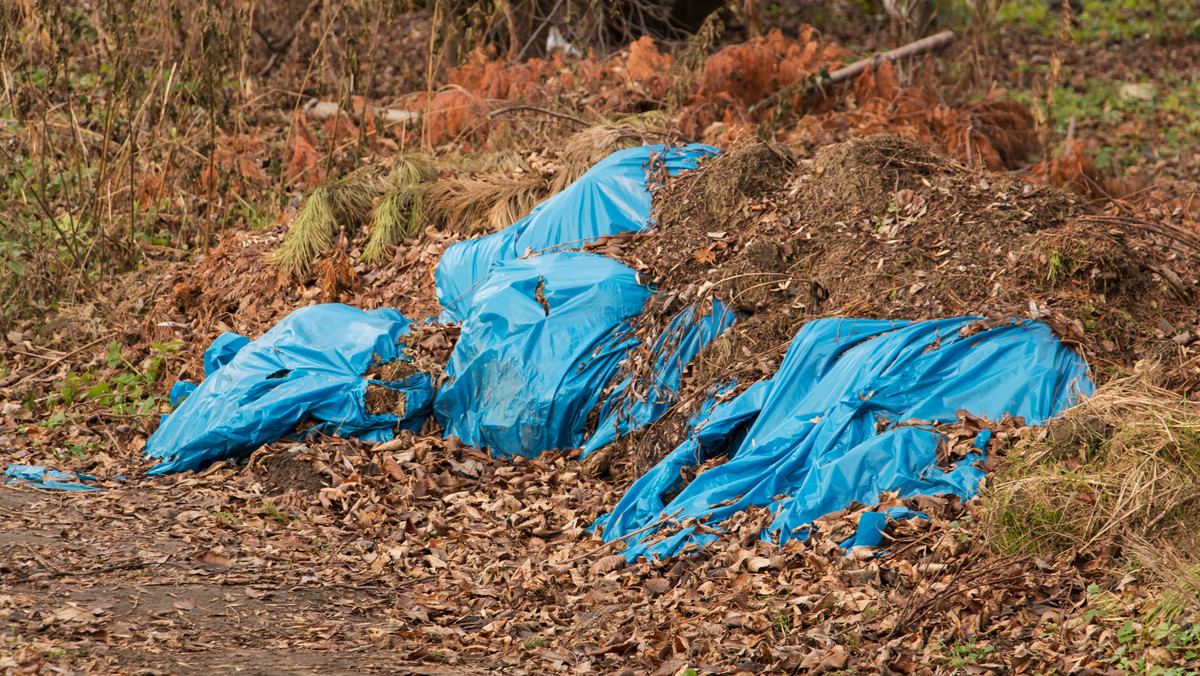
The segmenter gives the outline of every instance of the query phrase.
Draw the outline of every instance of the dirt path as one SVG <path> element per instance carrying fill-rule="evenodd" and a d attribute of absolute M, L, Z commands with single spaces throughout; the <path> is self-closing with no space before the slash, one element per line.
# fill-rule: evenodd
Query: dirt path
<path fill-rule="evenodd" d="M 44 656 L 78 666 L 95 665 L 121 672 L 199 674 L 217 671 L 261 673 L 460 673 L 476 670 L 473 664 L 459 664 L 449 670 L 437 669 L 432 651 L 391 632 L 401 624 L 395 609 L 401 593 L 382 587 L 320 584 L 314 565 L 251 558 L 230 563 L 185 535 L 147 526 L 148 518 L 135 507 L 130 514 L 98 514 L 92 496 L 0 486 L 0 616 L 10 630 L 5 648 L 13 649 L 16 642 L 54 642 Z M 109 494 L 104 502 L 135 503 L 135 495 Z M 481 659 L 479 667 L 500 665 Z"/>

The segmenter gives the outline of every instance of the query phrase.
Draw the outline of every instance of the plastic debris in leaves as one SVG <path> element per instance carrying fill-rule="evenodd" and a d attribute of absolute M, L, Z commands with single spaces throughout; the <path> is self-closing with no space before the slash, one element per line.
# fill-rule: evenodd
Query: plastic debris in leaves
<path fill-rule="evenodd" d="M 655 378 L 647 401 L 629 404 L 626 393 L 631 381 L 626 380 L 606 402 L 601 399 L 607 385 L 616 377 L 621 360 L 638 344 L 629 321 L 641 314 L 651 290 L 637 282 L 635 271 L 612 259 L 589 253 L 563 252 L 495 264 L 488 276 L 464 296 L 464 306 L 469 309 L 445 373 L 449 379 L 437 392 L 433 412 L 447 433 L 471 445 L 490 448 L 498 455 L 535 456 L 545 450 L 577 448 L 586 440 L 588 414 L 602 405 L 604 420 L 592 440 L 600 446 L 636 427 L 653 421 L 667 409 L 667 393 L 678 390 L 681 367 L 734 320 L 719 303 L 710 308 L 707 316 L 692 323 L 692 308 L 679 315 L 655 346 Z"/>
<path fill-rule="evenodd" d="M 243 458 L 264 444 L 295 433 L 298 424 L 312 424 L 308 430 L 380 442 L 392 438 L 396 429 L 417 430 L 428 415 L 434 390 L 427 374 L 419 373 L 397 381 L 380 381 L 363 377 L 370 366 L 404 358 L 398 341 L 409 332 L 410 321 L 394 309 L 363 311 L 339 303 L 306 307 L 291 313 L 256 341 L 229 332 L 217 339 L 205 354 L 205 380 L 197 387 L 175 386 L 172 399 L 183 399 L 146 443 L 147 455 L 164 461 L 147 472 L 153 474 L 202 469 L 216 460 Z M 404 415 L 373 415 L 366 410 L 365 395 L 370 383 L 398 391 L 404 400 Z"/>
<path fill-rule="evenodd" d="M 974 495 L 985 473 L 974 464 L 984 456 L 980 452 L 944 469 L 937 463 L 937 449 L 942 437 L 931 425 L 956 421 L 960 408 L 975 416 L 999 420 L 1006 413 L 1037 425 L 1093 391 L 1085 363 L 1039 322 L 1015 323 L 976 333 L 960 332 L 977 318 L 959 318 L 915 323 L 825 318 L 807 323 L 796 336 L 774 378 L 755 384 L 733 400 L 714 406 L 685 442 L 632 485 L 613 512 L 599 519 L 606 542 L 628 536 L 650 525 L 696 518 L 713 526 L 752 505 L 769 506 L 776 518 L 763 536 L 779 542 L 806 537 L 812 520 L 855 503 L 877 504 L 880 493 L 893 490 L 903 497 L 926 494 Z M 716 536 L 695 533 L 694 525 L 660 538 L 652 526 L 624 551 L 627 558 L 677 555 L 689 543 L 704 545 Z M 725 451 L 730 460 L 701 474 L 664 505 L 663 496 L 680 488 L 680 470 Z"/>
<path fill-rule="evenodd" d="M 48 469 L 42 466 L 32 465 L 9 464 L 3 474 L 7 483 L 21 484 L 34 488 L 55 490 L 78 491 L 98 491 L 98 487 L 86 485 L 83 481 L 92 482 L 99 481 L 96 477 L 84 474 L 65 473 L 58 470 Z"/>
<path fill-rule="evenodd" d="M 197 387 L 181 382 L 171 394 L 177 407 L 147 444 L 148 454 L 164 460 L 151 473 L 198 469 L 217 459 L 244 457 L 259 446 L 293 433 L 298 423 L 311 421 L 319 431 L 380 441 L 402 428 L 416 430 L 431 411 L 449 434 L 500 455 L 534 456 L 545 450 L 582 447 L 584 456 L 659 418 L 671 404 L 688 361 L 735 320 L 724 305 L 711 301 L 678 312 L 658 338 L 641 346 L 633 327 L 652 291 L 619 261 L 572 250 L 605 235 L 641 231 L 650 226 L 650 183 L 661 169 L 675 174 L 716 150 L 699 145 L 676 149 L 652 146 L 616 152 L 519 222 L 496 234 L 455 245 L 446 251 L 435 274 L 443 321 L 461 321 L 461 333 L 437 393 L 424 373 L 384 385 L 404 393 L 404 416 L 372 416 L 364 408 L 368 366 L 401 358 L 397 343 L 410 324 L 397 310 L 361 311 L 337 304 L 299 309 L 258 340 L 226 333 L 205 354 L 206 380 Z M 980 484 L 987 432 L 976 437 L 979 452 L 950 466 L 938 465 L 937 448 L 943 437 L 933 426 L 958 420 L 960 411 L 997 420 L 1006 413 L 1038 424 L 1093 391 L 1085 364 L 1039 322 L 1014 323 L 978 332 L 961 331 L 977 320 L 969 317 L 913 323 L 847 319 L 812 320 L 797 333 L 777 374 L 729 398 L 737 383 L 723 382 L 692 422 L 688 439 L 632 485 L 612 513 L 598 520 L 604 539 L 631 538 L 625 557 L 670 556 L 716 537 L 689 527 L 659 536 L 669 522 L 696 519 L 712 527 L 750 506 L 768 506 L 776 517 L 763 536 L 777 542 L 806 537 L 815 519 L 855 503 L 876 504 L 882 492 L 913 495 L 951 493 L 969 499 Z M 889 517 L 906 518 L 917 514 L 897 508 L 864 516 L 847 547 L 878 545 Z M 649 354 L 650 371 L 616 381 L 623 358 Z M 729 459 L 681 486 L 683 470 L 721 454 Z M 601 419 L 589 439 L 587 422 L 592 411 Z"/>

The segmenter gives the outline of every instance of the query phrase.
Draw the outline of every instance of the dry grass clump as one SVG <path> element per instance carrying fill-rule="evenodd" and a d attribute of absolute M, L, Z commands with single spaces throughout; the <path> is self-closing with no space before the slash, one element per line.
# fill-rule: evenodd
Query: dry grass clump
<path fill-rule="evenodd" d="M 571 136 L 564 145 L 561 154 L 563 165 L 556 173 L 552 182 L 552 188 L 554 192 L 561 190 L 576 180 L 595 164 L 614 152 L 629 148 L 653 143 L 662 139 L 651 138 L 652 133 L 629 125 L 597 125 L 583 130 Z"/>
<path fill-rule="evenodd" d="M 514 176 L 502 173 L 450 179 L 439 182 L 427 195 L 424 205 L 430 223 L 439 229 L 453 231 L 468 235 L 490 232 L 506 227 L 528 214 L 530 210 L 552 193 L 548 178 L 536 173 L 527 173 Z"/>
<path fill-rule="evenodd" d="M 992 545 L 1008 554 L 1038 555 L 1079 562 L 1116 573 L 1135 571 L 1140 580 L 1163 586 L 1162 606 L 1172 614 L 1200 610 L 1200 542 L 1195 525 L 1200 517 L 1200 410 L 1188 400 L 1155 384 L 1160 380 L 1153 369 L 1144 369 L 1133 375 L 1112 380 L 1087 399 L 1047 425 L 1043 432 L 1016 447 L 981 499 L 981 519 Z"/>
<path fill-rule="evenodd" d="M 456 171 L 439 179 L 429 156 L 408 154 L 395 161 L 389 172 L 372 174 L 357 173 L 313 190 L 293 222 L 283 243 L 272 255 L 270 261 L 296 277 L 309 273 L 316 258 L 329 248 L 341 228 L 351 235 L 365 223 L 370 230 L 363 249 L 362 260 L 375 263 L 388 257 L 388 248 L 419 235 L 427 226 L 471 236 L 505 228 L 527 215 L 537 204 L 566 187 L 597 162 L 618 150 L 654 141 L 645 132 L 629 125 L 599 125 L 575 134 L 566 141 L 560 153 L 550 153 L 551 160 L 536 168 L 525 153 L 502 151 L 477 160 L 464 158 Z"/>

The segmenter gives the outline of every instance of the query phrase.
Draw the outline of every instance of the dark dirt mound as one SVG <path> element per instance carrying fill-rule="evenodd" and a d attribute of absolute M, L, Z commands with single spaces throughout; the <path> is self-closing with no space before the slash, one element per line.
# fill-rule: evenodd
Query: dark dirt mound
<path fill-rule="evenodd" d="M 304 493 L 313 493 L 322 488 L 330 485 L 329 479 L 315 469 L 310 458 L 302 457 L 302 454 L 294 451 L 286 451 L 275 453 L 263 454 L 258 458 L 257 466 L 270 495 L 276 495 L 289 490 L 294 490 Z"/>

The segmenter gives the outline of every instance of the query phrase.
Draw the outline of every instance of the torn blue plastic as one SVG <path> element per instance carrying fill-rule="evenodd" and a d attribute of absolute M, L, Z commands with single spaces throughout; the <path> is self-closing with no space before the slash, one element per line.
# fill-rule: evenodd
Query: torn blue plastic
<path fill-rule="evenodd" d="M 900 507 L 893 507 L 881 512 L 866 512 L 861 515 L 855 536 L 841 543 L 839 546 L 847 550 L 846 555 L 850 557 L 853 547 L 878 547 L 881 543 L 889 521 L 913 518 L 929 519 L 927 515 Z"/>
<path fill-rule="evenodd" d="M 708 343 L 734 322 L 732 314 L 717 301 L 699 318 L 693 306 L 679 313 L 652 347 L 654 380 L 638 400 L 631 394 L 632 378 L 621 382 L 601 405 L 605 386 L 617 376 L 620 363 L 637 344 L 629 321 L 641 313 L 651 290 L 637 282 L 635 271 L 612 259 L 589 253 L 566 251 L 496 264 L 487 278 L 464 296 L 469 313 L 462 323 L 461 335 L 445 371 L 449 379 L 436 394 L 433 412 L 448 436 L 456 436 L 469 445 L 488 447 L 498 455 L 533 457 L 546 450 L 577 448 L 586 440 L 588 414 L 599 406 L 604 419 L 585 449 L 585 453 L 656 420 L 668 407 L 678 389 L 683 367 Z"/>
<path fill-rule="evenodd" d="M 635 383 L 631 376 L 618 384 L 613 393 L 605 402 L 600 413 L 601 422 L 593 435 L 582 448 L 581 455 L 585 456 L 617 439 L 656 421 L 674 402 L 684 367 L 708 344 L 734 323 L 734 313 L 720 301 L 712 301 L 705 316 L 695 319 L 696 307 L 689 307 L 678 313 L 670 322 L 667 329 L 656 341 L 651 350 L 653 380 L 649 383 Z"/>
<path fill-rule="evenodd" d="M 526 217 L 505 229 L 487 236 L 454 244 L 443 253 L 435 272 L 437 297 L 443 308 L 442 321 L 460 321 L 471 313 L 465 301 L 469 291 L 487 276 L 493 265 L 533 254 L 542 254 L 562 249 L 578 249 L 601 236 L 645 230 L 649 224 L 651 203 L 648 169 L 652 156 L 660 158 L 670 175 L 695 167 L 698 158 L 719 154 L 715 148 L 698 144 L 679 147 L 652 145 L 617 151 L 596 164 L 572 184 L 535 207 Z"/>
<path fill-rule="evenodd" d="M 185 386 L 171 394 L 184 397 L 176 410 L 167 416 L 145 445 L 148 456 L 165 460 L 147 473 L 157 474 L 200 469 L 217 460 L 243 458 L 262 445 L 290 435 L 301 421 L 316 422 L 311 431 L 376 441 L 391 440 L 396 429 L 418 430 L 429 412 L 434 391 L 427 375 L 419 373 L 397 382 L 373 381 L 362 376 L 371 365 L 403 358 L 397 341 L 409 331 L 410 321 L 394 309 L 364 311 L 340 304 L 309 306 L 293 312 L 256 341 L 229 332 L 216 340 L 205 355 L 206 379 L 191 391 Z M 370 382 L 404 393 L 405 416 L 369 414 L 363 398 Z"/>
<path fill-rule="evenodd" d="M 600 403 L 601 392 L 629 348 L 636 344 L 625 321 L 640 314 L 650 291 L 637 283 L 635 271 L 612 259 L 589 253 L 563 252 L 497 264 L 485 281 L 468 292 L 466 307 L 471 310 L 462 323 L 461 334 L 444 373 L 450 378 L 438 391 L 433 412 L 448 434 L 469 444 L 492 449 L 497 455 L 535 456 L 544 450 L 574 448 L 582 442 L 588 413 Z"/>
<path fill-rule="evenodd" d="M 708 422 L 663 461 L 669 466 L 662 472 L 657 467 L 634 483 L 612 514 L 598 521 L 608 542 L 672 515 L 673 520 L 699 518 L 713 526 L 752 505 L 770 506 L 776 517 L 764 536 L 782 543 L 792 537 L 806 537 L 812 520 L 856 502 L 876 505 L 880 492 L 897 491 L 901 497 L 952 492 L 966 499 L 974 495 L 984 475 L 969 456 L 947 473 L 936 465 L 936 449 L 942 435 L 928 429 L 897 424 L 911 419 L 952 423 L 958 409 L 995 420 L 1008 413 L 1036 425 L 1071 405 L 1078 397 L 1093 392 L 1085 364 L 1040 323 L 1010 324 L 964 338 L 958 332 L 975 317 L 912 323 L 827 318 L 809 323 L 797 334 L 777 375 L 713 410 Z M 729 451 L 730 461 L 703 473 L 664 506 L 662 494 L 677 487 L 680 464 L 702 460 L 707 449 L 719 449 L 723 434 L 754 418 L 749 430 Z M 674 555 L 690 543 L 702 545 L 715 539 L 687 528 L 655 543 L 653 529 L 625 550 L 626 558 Z M 882 432 L 875 431 L 879 421 L 890 421 Z"/>
<path fill-rule="evenodd" d="M 79 491 L 99 491 L 98 487 L 83 484 L 79 481 L 99 481 L 96 477 L 90 475 L 67 473 L 34 465 L 9 464 L 3 475 L 9 483 L 20 483 L 29 487 L 52 490 Z"/>

